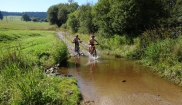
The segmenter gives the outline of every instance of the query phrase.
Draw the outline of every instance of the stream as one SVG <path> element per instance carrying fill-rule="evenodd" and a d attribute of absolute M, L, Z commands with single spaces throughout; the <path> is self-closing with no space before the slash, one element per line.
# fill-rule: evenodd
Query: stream
<path fill-rule="evenodd" d="M 58 72 L 71 75 L 76 78 L 78 82 L 78 86 L 83 96 L 85 104 L 92 105 L 182 105 L 182 87 L 176 85 L 163 78 L 159 77 L 158 75 L 154 73 L 148 68 L 142 66 L 134 60 L 130 59 L 119 58 L 105 57 L 100 57 L 96 60 L 91 57 L 86 56 L 82 56 L 78 57 L 72 57 L 69 61 L 68 67 L 62 67 Z"/>

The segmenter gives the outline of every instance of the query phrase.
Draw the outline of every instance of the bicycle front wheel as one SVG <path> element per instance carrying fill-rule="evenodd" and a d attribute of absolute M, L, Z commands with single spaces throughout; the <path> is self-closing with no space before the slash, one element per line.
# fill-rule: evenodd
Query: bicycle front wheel
<path fill-rule="evenodd" d="M 93 55 L 93 57 L 97 57 L 97 53 L 96 50 L 94 50 Z"/>

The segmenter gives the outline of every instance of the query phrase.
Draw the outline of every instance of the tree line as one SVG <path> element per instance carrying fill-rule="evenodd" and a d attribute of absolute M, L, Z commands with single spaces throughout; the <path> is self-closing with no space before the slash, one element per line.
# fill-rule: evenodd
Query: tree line
<path fill-rule="evenodd" d="M 45 12 L 11 12 L 1 11 L 2 15 L 5 16 L 21 16 L 25 13 L 30 17 L 36 17 L 45 19 L 47 17 L 47 13 Z"/>
<path fill-rule="evenodd" d="M 87 4 L 79 6 L 78 4 L 73 2 L 55 5 L 54 5 L 50 7 L 49 8 L 47 12 L 47 18 L 50 23 L 51 24 L 55 24 L 59 27 L 61 27 L 71 31 L 72 33 L 76 33 L 76 32 L 89 34 L 90 33 L 96 33 L 102 34 L 103 37 L 111 37 L 114 35 L 121 35 L 119 36 L 125 35 L 130 39 L 131 39 L 138 36 L 147 30 L 150 30 L 158 28 L 165 28 L 178 27 L 181 25 L 182 21 L 182 0 L 147 0 L 99 0 L 95 5 Z M 131 42 L 132 44 L 132 39 Z"/>
<path fill-rule="evenodd" d="M 26 21 L 42 22 L 47 22 L 47 18 L 46 20 L 47 15 L 46 17 L 47 13 L 45 12 L 6 12 L 2 11 L 2 13 L 0 10 L 0 19 L 3 20 L 3 16 L 22 16 L 21 20 Z"/>

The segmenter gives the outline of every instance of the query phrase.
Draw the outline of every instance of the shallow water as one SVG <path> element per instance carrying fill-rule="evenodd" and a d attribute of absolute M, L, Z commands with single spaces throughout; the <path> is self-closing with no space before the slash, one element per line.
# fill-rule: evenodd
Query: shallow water
<path fill-rule="evenodd" d="M 70 59 L 70 62 L 67 68 L 62 68 L 58 71 L 65 74 L 73 75 L 78 81 L 78 85 L 83 95 L 84 99 L 89 101 L 91 105 L 147 105 L 182 105 L 182 87 L 175 85 L 164 79 L 159 77 L 153 73 L 147 68 L 140 65 L 133 60 L 125 59 L 108 58 L 100 57 L 96 60 L 89 57 L 84 57 L 76 58 L 74 57 Z"/>

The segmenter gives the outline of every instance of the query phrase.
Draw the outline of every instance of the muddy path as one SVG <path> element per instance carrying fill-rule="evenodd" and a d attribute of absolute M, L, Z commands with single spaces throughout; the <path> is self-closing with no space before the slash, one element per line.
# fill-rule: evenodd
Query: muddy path
<path fill-rule="evenodd" d="M 132 61 L 125 59 L 122 60 L 118 59 L 106 59 L 102 56 L 97 64 L 90 65 L 86 66 L 84 64 L 88 61 L 89 57 L 87 49 L 89 46 L 85 43 L 80 44 L 81 50 L 81 54 L 82 52 L 85 56 L 78 59 L 79 68 L 74 68 L 75 65 L 68 67 L 66 72 L 74 76 L 78 79 L 78 84 L 83 96 L 83 100 L 82 104 L 85 105 L 182 105 L 182 88 L 173 84 L 168 81 L 161 78 L 144 68 L 137 64 Z M 72 57 L 71 61 L 75 62 L 75 59 L 74 44 L 71 42 L 73 38 L 72 36 L 63 32 L 57 32 L 59 38 L 67 44 L 70 53 Z M 91 74 L 89 68 L 94 65 L 96 66 L 91 70 L 92 72 Z"/>

